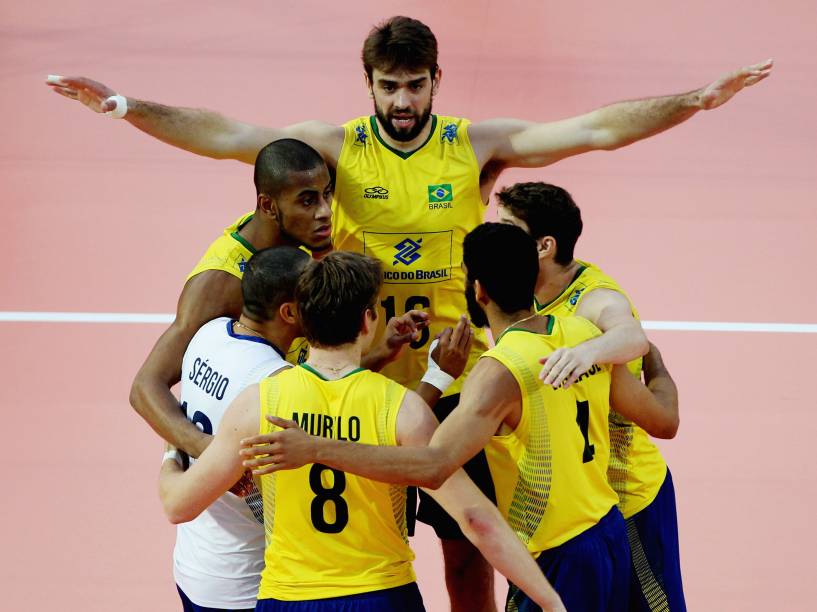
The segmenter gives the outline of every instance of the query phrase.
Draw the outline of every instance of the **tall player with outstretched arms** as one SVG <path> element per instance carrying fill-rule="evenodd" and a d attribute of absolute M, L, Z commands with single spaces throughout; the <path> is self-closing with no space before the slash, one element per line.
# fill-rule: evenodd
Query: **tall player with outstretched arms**
<path fill-rule="evenodd" d="M 122 96 L 103 84 L 81 77 L 49 77 L 49 83 L 59 94 L 76 99 L 96 112 L 113 112 L 141 130 L 169 144 L 212 158 L 227 158 L 252 163 L 258 150 L 270 141 L 286 137 L 297 138 L 311 144 L 336 171 L 332 241 L 334 248 L 369 254 L 383 262 L 384 282 L 378 305 L 385 317 L 422 307 L 429 312 L 432 324 L 402 357 L 383 372 L 412 387 L 423 373 L 430 338 L 454 323 L 465 309 L 461 268 L 462 238 L 483 220 L 485 204 L 499 174 L 508 167 L 542 167 L 587 151 L 616 149 L 671 128 L 702 110 L 718 108 L 742 89 L 768 77 L 772 67 L 771 60 L 732 72 L 704 87 L 681 94 L 616 103 L 579 116 L 548 123 L 511 119 L 495 119 L 472 124 L 466 118 L 432 115 L 432 100 L 440 85 L 442 73 L 437 62 L 437 40 L 423 23 L 406 17 L 393 17 L 374 28 L 364 42 L 362 56 L 368 91 L 374 103 L 374 114 L 355 118 L 340 127 L 313 120 L 283 128 L 269 128 L 247 124 L 207 110 L 171 107 Z M 492 610 L 492 573 L 448 517 L 423 500 L 418 517 L 431 523 L 443 541 L 447 582 L 454 610 Z M 477 456 L 465 469 L 490 497 L 493 493 L 484 456 Z M 442 420 L 455 406 L 461 380 L 455 383 L 434 410 Z M 481 331 L 474 344 L 470 367 L 487 347 Z M 621 364 L 640 355 L 629 350 L 615 356 Z"/>

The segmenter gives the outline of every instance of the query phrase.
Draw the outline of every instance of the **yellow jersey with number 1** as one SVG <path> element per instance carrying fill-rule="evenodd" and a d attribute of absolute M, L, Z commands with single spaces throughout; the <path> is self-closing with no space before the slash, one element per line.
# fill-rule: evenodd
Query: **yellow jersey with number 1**
<path fill-rule="evenodd" d="M 610 425 L 611 456 L 608 472 L 609 481 L 620 498 L 619 507 L 625 518 L 629 518 L 649 505 L 655 498 L 666 476 L 667 466 L 659 450 L 642 428 L 615 412 L 610 413 Z M 537 312 L 562 317 L 574 315 L 584 295 L 598 288 L 609 289 L 621 293 L 630 303 L 634 317 L 638 319 L 638 313 L 631 300 L 616 281 L 592 264 L 580 261 L 582 266 L 573 281 L 561 294 L 547 305 L 537 305 Z M 636 378 L 640 379 L 643 360 L 639 358 L 628 363 L 627 367 Z"/>
<path fill-rule="evenodd" d="M 425 373 L 429 341 L 447 326 L 454 326 L 467 309 L 464 294 L 464 278 L 461 268 L 463 239 L 467 233 L 483 222 L 486 205 L 481 201 L 478 163 L 468 136 L 469 121 L 459 118 L 431 115 L 429 139 L 415 151 L 406 153 L 393 149 L 382 140 L 375 117 L 360 117 L 345 124 L 345 139 L 338 162 L 333 211 L 333 244 L 335 249 L 363 253 L 381 261 L 383 268 L 383 284 L 378 301 L 380 307 L 379 330 L 381 334 L 389 317 L 414 309 L 423 309 L 430 313 L 431 327 L 394 363 L 384 368 L 383 373 L 404 385 L 413 387 Z M 466 374 L 487 347 L 486 335 L 481 329 L 476 336 Z M 449 388 L 447 395 L 459 392 L 461 379 Z"/>
<path fill-rule="evenodd" d="M 545 334 L 514 328 L 505 330 L 494 347 L 482 356 L 497 360 L 511 372 L 520 388 L 522 399 L 522 412 L 517 428 L 506 434 L 493 436 L 485 450 L 495 488 L 498 508 L 534 556 L 560 545 L 595 525 L 619 502 L 606 477 L 609 455 L 608 422 L 611 366 L 594 366 L 568 389 L 553 389 L 538 378 L 540 357 L 562 346 L 572 346 L 599 335 L 599 330 L 588 321 L 579 317 L 558 318 L 550 316 Z"/>
<path fill-rule="evenodd" d="M 212 243 L 192 271 L 187 277 L 187 281 L 202 272 L 213 270 L 222 271 L 242 279 L 246 263 L 257 250 L 239 234 L 240 230 L 252 219 L 254 213 L 250 212 L 243 215 L 234 223 L 226 228 L 221 236 Z M 287 352 L 285 357 L 288 362 L 294 365 L 304 362 L 308 355 L 308 344 L 305 338 L 296 338 Z"/>
<path fill-rule="evenodd" d="M 315 463 L 297 469 L 278 472 L 260 477 L 267 545 L 258 599 L 307 600 L 346 596 L 401 586 L 415 581 L 412 563 L 414 556 L 408 544 L 405 519 L 406 488 L 373 481 Z M 260 433 L 278 430 L 264 418 L 268 414 L 296 421 L 308 434 L 375 445 L 396 445 L 397 416 L 407 389 L 379 374 L 359 369 L 338 380 L 327 380 L 305 363 L 260 382 Z"/>

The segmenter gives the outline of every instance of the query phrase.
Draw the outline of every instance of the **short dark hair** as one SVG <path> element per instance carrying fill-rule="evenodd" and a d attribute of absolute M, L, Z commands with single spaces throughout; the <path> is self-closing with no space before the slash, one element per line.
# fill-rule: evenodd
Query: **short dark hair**
<path fill-rule="evenodd" d="M 264 194 L 274 197 L 278 195 L 286 185 L 290 172 L 304 172 L 326 164 L 319 153 L 309 145 L 299 140 L 287 138 L 271 142 L 260 150 L 256 158 L 254 172 L 254 179 L 257 195 Z"/>
<path fill-rule="evenodd" d="M 319 261 L 312 261 L 303 271 L 295 292 L 300 317 L 305 336 L 309 342 L 318 346 L 337 346 L 355 341 L 359 334 L 363 317 L 367 309 L 374 309 L 382 281 L 382 268 L 380 262 L 367 256 L 356 253 L 337 251 L 329 254 Z"/>
<path fill-rule="evenodd" d="M 534 239 L 518 226 L 498 223 L 486 223 L 477 227 L 466 235 L 463 244 L 463 261 L 467 269 L 467 278 L 470 283 L 479 281 L 492 301 L 506 314 L 510 314 L 531 308 L 534 302 L 534 293 L 539 270 L 537 248 Z"/>
<path fill-rule="evenodd" d="M 526 182 L 516 184 L 501 190 L 497 195 L 500 205 L 506 207 L 513 215 L 526 223 L 533 238 L 539 239 L 545 236 L 552 236 L 556 241 L 557 249 L 554 261 L 565 266 L 573 260 L 575 246 L 583 227 L 580 210 L 569 193 L 563 188 L 542 182 Z"/>
<path fill-rule="evenodd" d="M 246 262 L 241 285 L 243 300 L 243 311 L 246 316 L 257 322 L 265 322 L 273 319 L 282 303 L 294 300 L 295 288 L 303 269 L 310 260 L 309 255 L 301 249 L 285 246 L 260 249 Z"/>
<path fill-rule="evenodd" d="M 437 60 L 438 56 L 437 41 L 431 30 L 421 21 L 403 16 L 394 16 L 384 21 L 372 29 L 364 42 L 361 57 L 366 73 L 371 81 L 374 68 L 387 73 L 399 69 L 417 71 L 428 69 L 433 77 L 438 67 Z"/>

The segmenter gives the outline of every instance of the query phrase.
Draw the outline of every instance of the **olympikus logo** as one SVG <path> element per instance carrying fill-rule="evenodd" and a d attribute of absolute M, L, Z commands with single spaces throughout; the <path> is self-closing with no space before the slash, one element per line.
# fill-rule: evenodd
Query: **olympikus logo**
<path fill-rule="evenodd" d="M 394 260 L 392 265 L 396 265 L 397 263 L 401 263 L 407 266 L 418 260 L 421 256 L 418 252 L 421 248 L 422 238 L 416 242 L 408 238 L 407 238 L 395 245 L 398 252 L 394 255 Z"/>
<path fill-rule="evenodd" d="M 381 186 L 372 186 L 364 189 L 364 199 L 384 199 L 384 200 L 389 198 L 389 190 Z"/>

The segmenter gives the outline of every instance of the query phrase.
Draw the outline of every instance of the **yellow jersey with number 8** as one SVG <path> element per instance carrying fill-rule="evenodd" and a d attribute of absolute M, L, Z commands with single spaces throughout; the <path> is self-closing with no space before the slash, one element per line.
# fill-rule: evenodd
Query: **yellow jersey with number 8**
<path fill-rule="evenodd" d="M 608 421 L 611 366 L 594 366 L 568 389 L 553 389 L 538 378 L 540 357 L 564 346 L 572 346 L 599 335 L 599 330 L 588 321 L 577 316 L 563 319 L 550 316 L 546 334 L 538 334 L 527 330 L 512 328 L 502 333 L 495 347 L 482 356 L 497 360 L 511 372 L 520 388 L 522 399 L 522 411 L 519 423 L 513 432 L 493 436 L 485 450 L 496 492 L 498 508 L 533 556 L 560 545 L 595 525 L 619 502 L 606 477 L 609 454 Z"/>
<path fill-rule="evenodd" d="M 413 388 L 425 372 L 429 342 L 447 326 L 454 326 L 467 309 L 464 294 L 464 278 L 461 268 L 463 239 L 468 232 L 483 222 L 486 207 L 481 200 L 478 163 L 468 136 L 469 121 L 459 118 L 432 115 L 429 139 L 411 154 L 395 150 L 381 140 L 375 117 L 360 117 L 345 124 L 345 139 L 338 163 L 333 210 L 333 245 L 335 249 L 363 253 L 379 260 L 383 267 L 383 284 L 379 298 L 380 314 L 378 325 L 381 334 L 388 319 L 412 309 L 422 309 L 430 313 L 431 327 L 394 363 L 385 367 L 382 373 L 405 385 Z M 488 345 L 484 332 L 478 330 L 466 374 Z M 461 379 L 449 389 L 447 394 L 458 393 Z"/>
<path fill-rule="evenodd" d="M 657 447 L 642 428 L 615 412 L 610 413 L 610 425 L 611 456 L 608 472 L 608 479 L 620 498 L 619 507 L 625 518 L 629 518 L 649 505 L 655 498 L 666 476 L 666 464 Z M 562 317 L 574 315 L 584 295 L 598 288 L 609 289 L 621 293 L 630 303 L 634 318 L 639 319 L 638 313 L 631 300 L 617 282 L 593 264 L 579 261 L 582 266 L 571 284 L 556 298 L 547 305 L 537 305 L 537 312 Z M 627 367 L 634 376 L 640 380 L 643 360 L 639 358 L 628 363 Z"/>
<path fill-rule="evenodd" d="M 271 598 L 294 601 L 339 597 L 402 586 L 415 580 L 412 564 L 414 556 L 408 544 L 406 529 L 406 488 L 374 481 L 316 464 L 309 464 L 297 469 L 278 472 L 260 477 L 267 545 L 258 599 Z M 261 410 L 260 433 L 278 430 L 264 418 L 268 414 L 296 421 L 308 434 L 375 445 L 396 445 L 397 416 L 406 391 L 404 387 L 379 374 L 359 369 L 338 380 L 327 380 L 304 363 L 260 383 Z"/>

